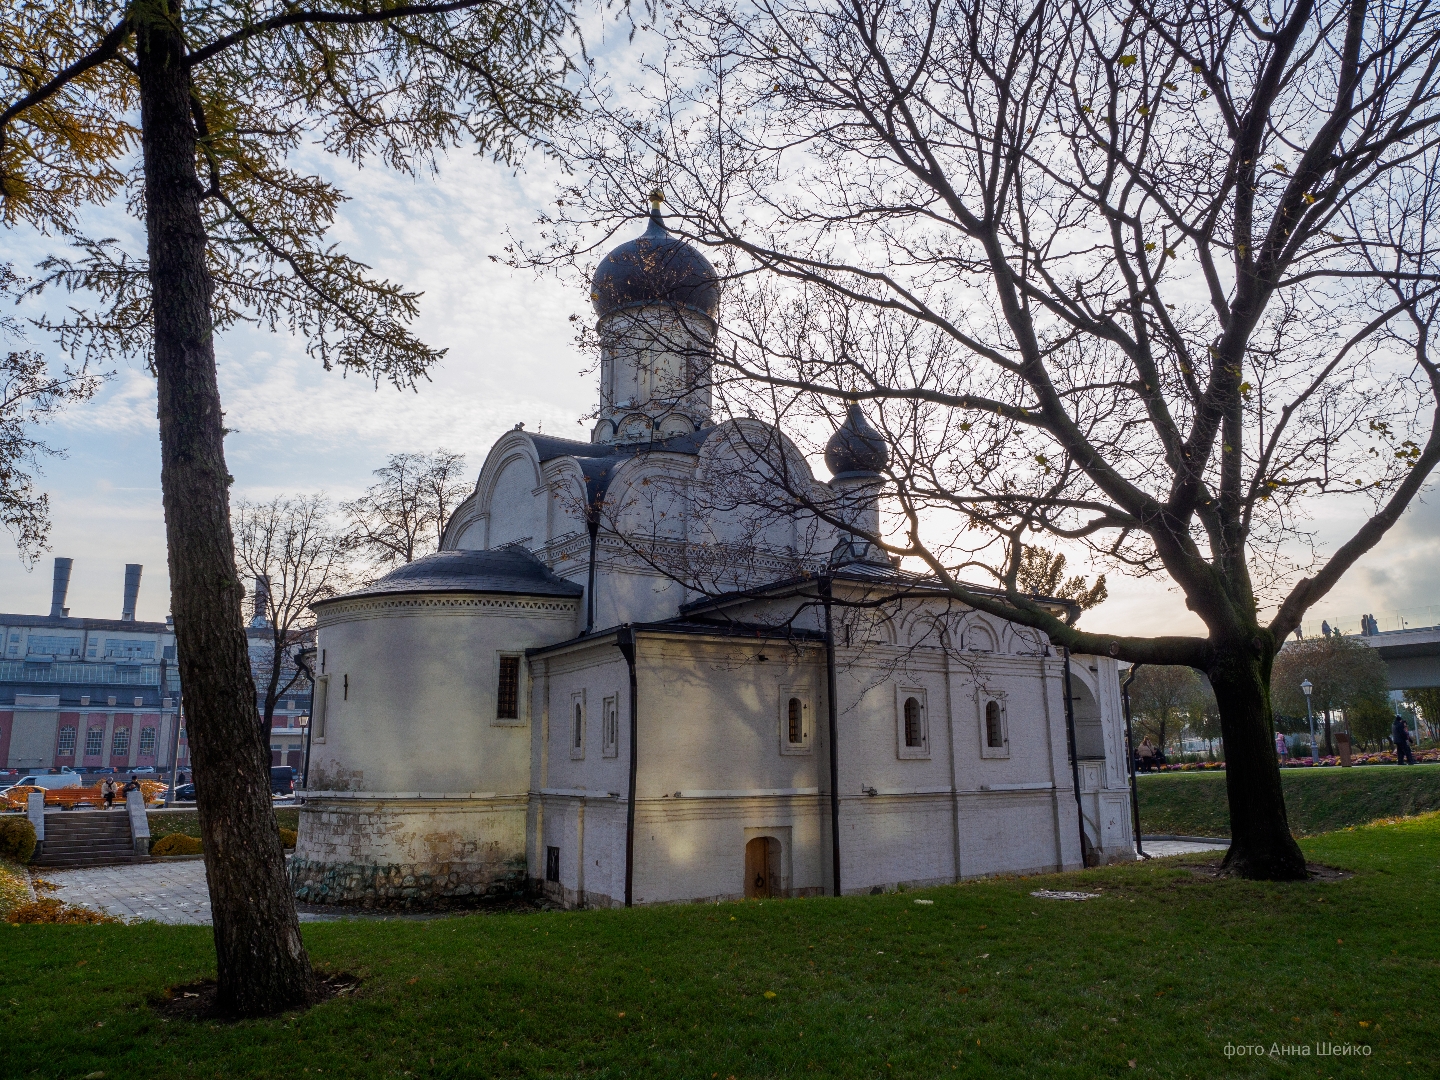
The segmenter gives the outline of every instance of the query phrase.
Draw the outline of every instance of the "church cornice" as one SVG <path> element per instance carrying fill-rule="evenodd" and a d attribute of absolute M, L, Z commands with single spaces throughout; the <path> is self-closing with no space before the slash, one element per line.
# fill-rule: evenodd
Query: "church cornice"
<path fill-rule="evenodd" d="M 482 613 L 522 613 L 573 617 L 579 608 L 579 599 L 451 594 L 447 595 L 405 596 L 366 598 L 331 603 L 323 609 L 317 621 L 317 627 L 324 628 L 341 622 L 403 614 L 427 613 L 432 614 L 472 615 Z"/>

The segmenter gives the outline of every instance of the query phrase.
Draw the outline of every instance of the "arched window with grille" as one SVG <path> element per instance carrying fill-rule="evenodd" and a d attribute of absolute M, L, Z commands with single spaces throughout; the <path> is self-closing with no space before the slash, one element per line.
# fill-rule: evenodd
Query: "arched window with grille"
<path fill-rule="evenodd" d="M 918 748 L 923 746 L 924 740 L 923 723 L 920 703 L 916 697 L 906 697 L 904 704 L 904 721 L 905 745 L 909 748 Z"/>
<path fill-rule="evenodd" d="M 924 759 L 930 756 L 926 694 L 923 688 L 918 686 L 898 686 L 896 700 L 896 725 L 897 755 L 902 759 Z"/>
<path fill-rule="evenodd" d="M 781 686 L 778 701 L 779 750 L 781 754 L 809 754 L 811 749 L 811 703 L 808 689 L 800 686 Z"/>
<path fill-rule="evenodd" d="M 1003 748 L 1005 744 L 1003 725 L 1003 716 L 1000 703 L 994 699 L 987 701 L 985 708 L 985 720 L 986 742 L 987 747 L 994 749 Z"/>

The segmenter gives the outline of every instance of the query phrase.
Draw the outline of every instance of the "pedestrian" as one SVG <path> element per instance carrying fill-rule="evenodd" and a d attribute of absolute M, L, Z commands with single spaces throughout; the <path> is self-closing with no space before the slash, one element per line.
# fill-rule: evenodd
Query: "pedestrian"
<path fill-rule="evenodd" d="M 1148 735 L 1143 738 L 1138 751 L 1140 762 L 1141 771 L 1149 773 L 1154 766 L 1156 750 Z"/>
<path fill-rule="evenodd" d="M 116 797 L 117 788 L 113 778 L 107 776 L 101 785 L 101 793 L 107 810 L 113 809 L 113 805 Z"/>
<path fill-rule="evenodd" d="M 122 790 L 121 795 L 125 797 L 132 791 L 141 791 L 137 775 L 132 774 Z"/>
<path fill-rule="evenodd" d="M 1412 747 L 1412 737 L 1406 722 L 1401 716 L 1397 715 L 1394 720 L 1392 727 L 1392 740 L 1395 744 L 1398 764 L 1415 764 L 1415 759 Z"/>
<path fill-rule="evenodd" d="M 1288 743 L 1283 733 L 1276 732 L 1275 741 L 1275 745 L 1277 756 L 1282 761 L 1288 757 Z"/>

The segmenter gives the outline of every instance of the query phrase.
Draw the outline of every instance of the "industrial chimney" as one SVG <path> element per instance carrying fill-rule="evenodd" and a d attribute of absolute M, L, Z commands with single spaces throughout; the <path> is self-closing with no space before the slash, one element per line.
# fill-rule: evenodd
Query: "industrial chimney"
<path fill-rule="evenodd" d="M 57 557 L 54 561 L 54 572 L 52 598 L 50 613 L 51 618 L 59 618 L 68 617 L 68 609 L 65 605 L 73 564 L 72 558 Z"/>
<path fill-rule="evenodd" d="M 142 564 L 126 564 L 125 571 L 124 598 L 124 604 L 121 617 L 122 621 L 134 621 L 137 600 L 143 566 Z"/>
<path fill-rule="evenodd" d="M 254 594 L 253 616 L 250 624 L 252 628 L 264 628 L 269 626 L 268 618 L 269 584 L 268 578 L 261 576 L 256 576 L 254 580 L 255 589 Z"/>

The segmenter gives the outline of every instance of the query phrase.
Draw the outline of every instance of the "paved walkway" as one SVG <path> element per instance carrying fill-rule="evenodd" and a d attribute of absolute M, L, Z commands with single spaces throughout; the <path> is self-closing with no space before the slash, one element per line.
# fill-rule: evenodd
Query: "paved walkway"
<path fill-rule="evenodd" d="M 136 918 L 170 924 L 207 925 L 211 924 L 211 911 L 203 859 L 129 864 L 68 870 L 39 869 L 36 876 L 59 887 L 58 891 L 40 893 L 66 902 L 93 908 L 124 919 Z M 321 922 L 352 918 L 371 919 L 427 919 L 435 916 L 427 914 L 409 915 L 302 911 L 298 913 L 300 922 Z"/>
<path fill-rule="evenodd" d="M 1154 857 L 1163 857 L 1209 851 L 1225 851 L 1229 844 L 1216 842 L 1142 839 L 1142 846 L 1145 854 Z"/>
<path fill-rule="evenodd" d="M 45 894 L 67 902 L 92 908 L 126 919 L 136 917 L 163 923 L 208 925 L 212 919 L 203 860 L 168 863 L 148 863 L 94 867 L 69 870 L 40 869 L 37 876 L 60 887 L 59 891 Z"/>

